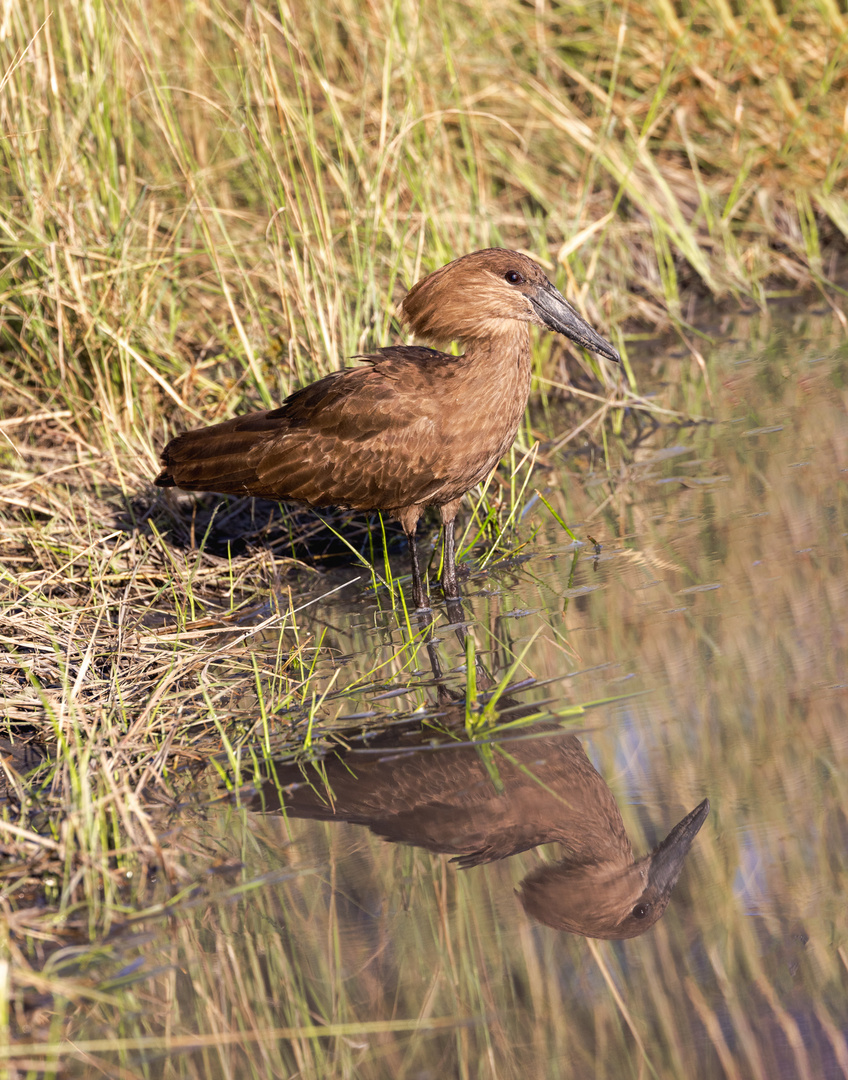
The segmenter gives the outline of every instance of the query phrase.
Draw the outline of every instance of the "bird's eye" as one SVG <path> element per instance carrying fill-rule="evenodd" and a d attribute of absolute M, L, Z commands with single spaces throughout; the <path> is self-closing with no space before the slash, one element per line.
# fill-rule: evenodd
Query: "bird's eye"
<path fill-rule="evenodd" d="M 631 916 L 637 919 L 644 919 L 648 914 L 650 909 L 650 905 L 642 904 L 638 904 L 632 909 Z"/>
<path fill-rule="evenodd" d="M 514 270 L 510 270 L 504 275 L 506 281 L 512 284 L 516 284 L 523 283 L 524 279 L 520 273 Z"/>

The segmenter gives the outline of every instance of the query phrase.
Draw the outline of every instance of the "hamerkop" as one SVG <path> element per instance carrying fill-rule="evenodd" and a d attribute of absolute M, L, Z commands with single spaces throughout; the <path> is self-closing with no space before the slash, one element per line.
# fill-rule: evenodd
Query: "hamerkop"
<path fill-rule="evenodd" d="M 369 740 L 367 749 L 331 755 L 321 761 L 319 771 L 303 772 L 290 763 L 275 765 L 272 776 L 259 784 L 254 807 L 268 811 L 284 807 L 287 816 L 362 824 L 384 839 L 451 855 L 462 869 L 499 860 L 542 844 L 557 843 L 564 849 L 561 862 L 540 866 L 522 881 L 518 897 L 528 914 L 547 925 L 589 937 L 623 939 L 643 934 L 663 915 L 691 844 L 710 810 L 706 799 L 690 812 L 650 854 L 636 860 L 613 794 L 589 760 L 578 738 L 550 725 L 538 725 L 531 738 L 507 741 L 504 755 L 494 754 L 501 790 L 496 790 L 489 769 L 474 745 L 449 743 L 434 748 L 432 728 L 403 735 L 391 731 Z M 450 723 L 450 711 L 441 715 Z"/>
<path fill-rule="evenodd" d="M 438 506 L 446 537 L 442 584 L 446 598 L 457 598 L 454 523 L 463 494 L 488 475 L 513 442 L 529 396 L 531 373 L 530 324 L 557 331 L 588 349 L 618 362 L 619 354 L 574 311 L 532 259 L 513 250 L 491 249 L 471 253 L 443 267 L 417 283 L 402 301 L 402 317 L 417 337 L 434 343 L 460 341 L 466 348 L 461 357 L 419 346 L 392 346 L 360 358 L 366 365 L 333 373 L 293 393 L 280 408 L 251 414 L 181 434 L 166 444 L 156 485 L 301 502 L 310 506 L 386 512 L 399 520 L 408 539 L 412 562 L 413 598 L 416 608 L 427 606 L 415 540 L 416 524 L 426 506 Z"/>

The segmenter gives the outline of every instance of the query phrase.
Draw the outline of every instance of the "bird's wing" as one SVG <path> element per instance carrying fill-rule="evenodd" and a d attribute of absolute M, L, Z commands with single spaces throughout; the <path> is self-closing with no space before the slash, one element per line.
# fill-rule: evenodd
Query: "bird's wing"
<path fill-rule="evenodd" d="M 280 408 L 240 417 L 180 435 L 163 452 L 163 471 L 156 483 L 193 489 L 301 501 L 314 506 L 338 506 L 359 509 L 391 509 L 427 502 L 445 486 L 438 461 L 442 450 L 438 432 L 440 404 L 432 382 L 455 368 L 457 358 L 428 349 L 397 346 L 366 357 L 368 365 L 336 372 L 293 393 Z"/>
<path fill-rule="evenodd" d="M 259 442 L 250 454 L 250 466 L 255 470 L 258 486 L 280 498 L 293 498 L 316 506 L 337 505 L 360 509 L 390 509 L 428 501 L 444 484 L 439 468 L 438 407 L 433 398 L 430 372 L 422 373 L 421 359 L 439 368 L 442 355 L 431 350 L 397 347 L 368 358 L 369 367 L 349 369 L 312 384 L 294 393 L 281 408 L 267 414 L 266 423 L 280 425 L 278 432 Z"/>

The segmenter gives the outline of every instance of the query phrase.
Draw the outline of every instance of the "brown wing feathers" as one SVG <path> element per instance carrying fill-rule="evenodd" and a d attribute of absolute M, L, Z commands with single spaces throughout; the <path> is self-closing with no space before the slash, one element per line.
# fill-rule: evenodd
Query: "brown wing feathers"
<path fill-rule="evenodd" d="M 452 358 L 425 348 L 394 347 L 364 358 L 373 366 L 347 369 L 294 392 L 282 407 L 229 420 L 219 424 L 183 433 L 168 444 L 163 454 L 163 470 L 155 483 L 163 486 L 302 501 L 314 506 L 337 505 L 363 509 L 386 508 L 408 501 L 410 479 L 422 462 L 407 461 L 407 468 L 398 469 L 394 451 L 403 450 L 407 428 L 419 419 L 420 399 L 414 375 L 417 362 Z M 423 479 L 426 489 L 433 487 L 434 477 L 425 467 Z"/>

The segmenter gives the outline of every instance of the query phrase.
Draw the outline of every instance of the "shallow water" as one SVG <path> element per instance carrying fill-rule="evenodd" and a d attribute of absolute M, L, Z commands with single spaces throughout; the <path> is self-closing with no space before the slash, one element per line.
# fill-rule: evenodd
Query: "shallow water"
<path fill-rule="evenodd" d="M 238 796 L 193 808 L 180 829 L 189 877 L 207 870 L 196 900 L 140 927 L 150 938 L 115 944 L 134 981 L 117 992 L 124 1037 L 169 1035 L 169 1051 L 126 1050 L 125 1067 L 166 1076 L 547 1077 L 835 1077 L 848 1075 L 848 817 L 848 416 L 848 357 L 801 315 L 791 327 L 750 326 L 751 342 L 723 342 L 707 358 L 716 423 L 661 428 L 647 436 L 626 464 L 608 475 L 556 455 L 538 475 L 546 497 L 580 538 L 600 541 L 576 547 L 539 501 L 523 519 L 521 555 L 466 578 L 461 618 L 435 604 L 434 642 L 364 578 L 302 615 L 299 633 L 324 633 L 312 722 L 317 744 L 355 748 L 336 773 L 333 807 L 313 769 L 318 795 L 297 801 L 298 774 L 283 769 L 272 782 L 246 760 Z M 563 856 L 557 845 L 459 869 L 449 857 L 495 844 L 490 817 L 471 839 L 459 826 L 485 803 L 497 817 L 497 836 L 532 832 L 533 783 L 573 815 L 580 810 L 574 786 L 550 794 L 555 723 L 575 755 L 591 760 L 639 857 L 706 797 L 712 807 L 687 856 L 665 915 L 640 937 L 601 942 L 544 925 L 524 911 L 517 891 L 524 876 Z M 386 737 L 372 734 L 390 724 L 399 743 L 461 738 L 505 680 L 492 720 L 501 725 L 537 712 L 544 722 L 536 758 L 525 750 L 534 740 L 502 743 L 454 768 L 453 795 L 430 778 L 448 774 L 445 752 L 430 748 L 393 766 Z M 72 1032 L 81 1043 L 101 1036 L 108 1007 Z M 350 775 L 373 776 L 377 761 L 382 776 L 358 801 Z M 272 669 L 281 641 L 269 630 L 261 640 Z M 246 680 L 239 706 L 250 713 L 256 684 Z M 468 685 L 466 633 L 473 645 L 472 687 Z M 506 810 L 498 785 L 520 792 Z M 177 1047 L 176 1038 L 202 1036 L 203 1045 Z M 305 806 L 336 821 L 300 818 Z M 211 777 L 200 802 L 223 790 Z M 338 571 L 333 586 L 362 573 Z M 371 734 L 354 738 L 358 717 Z M 266 813 L 257 810 L 263 777 Z"/>

